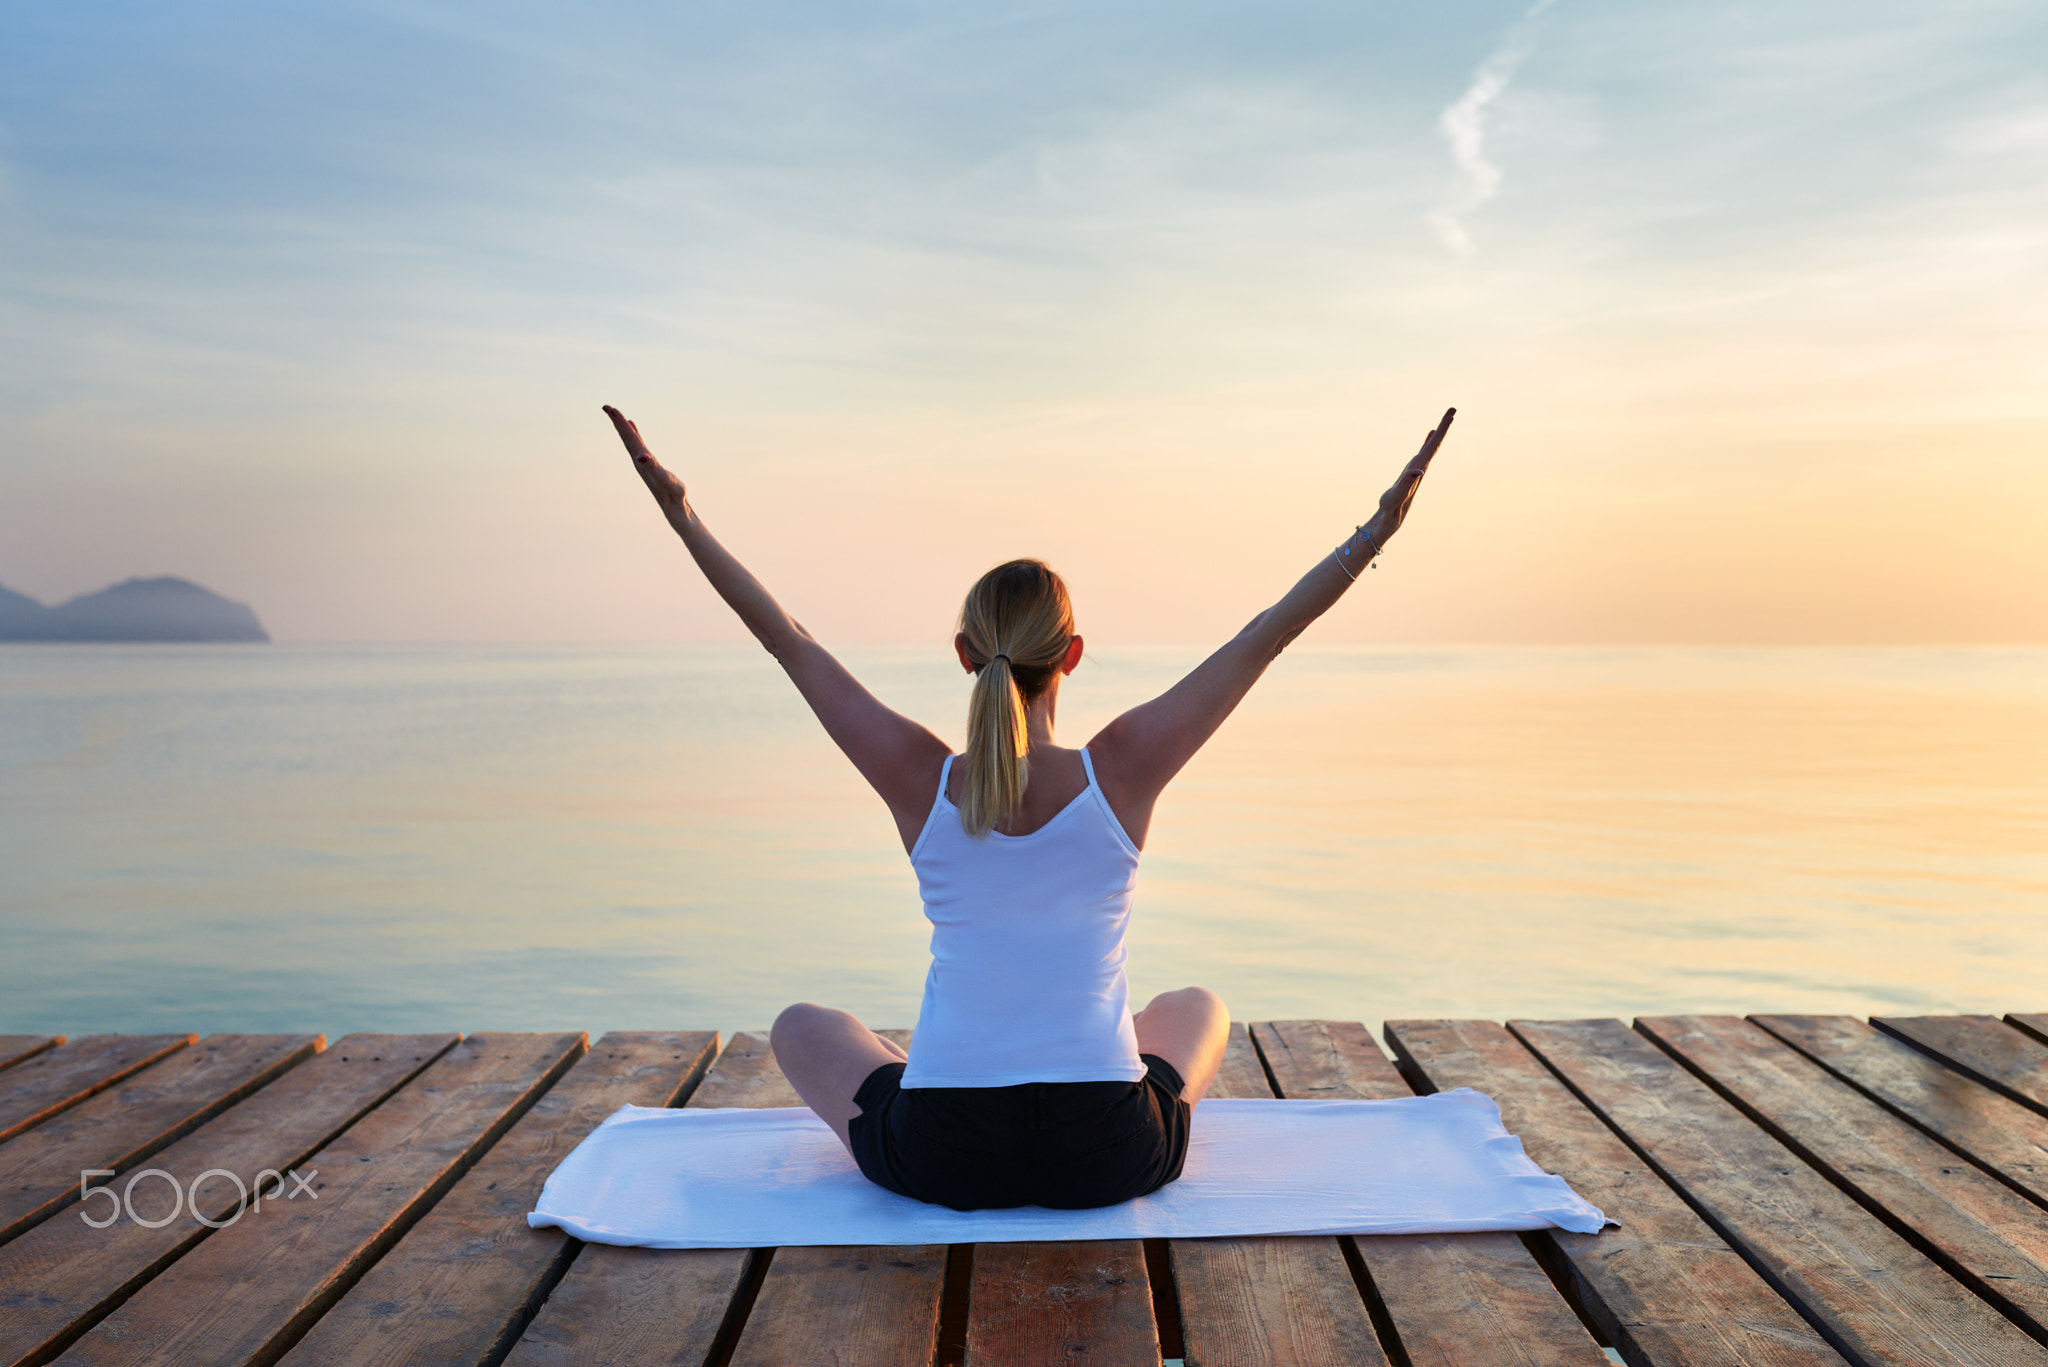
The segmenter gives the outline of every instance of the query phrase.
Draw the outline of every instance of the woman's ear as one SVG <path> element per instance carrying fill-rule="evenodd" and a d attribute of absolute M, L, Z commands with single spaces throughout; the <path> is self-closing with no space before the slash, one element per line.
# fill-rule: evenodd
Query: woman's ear
<path fill-rule="evenodd" d="M 1072 638 L 1060 666 L 1060 671 L 1063 675 L 1072 673 L 1082 658 L 1084 650 L 1083 638 L 1076 633 Z"/>
<path fill-rule="evenodd" d="M 968 652 L 967 642 L 964 633 L 956 633 L 955 642 L 956 653 L 964 670 L 971 674 L 976 672 L 976 667 Z"/>

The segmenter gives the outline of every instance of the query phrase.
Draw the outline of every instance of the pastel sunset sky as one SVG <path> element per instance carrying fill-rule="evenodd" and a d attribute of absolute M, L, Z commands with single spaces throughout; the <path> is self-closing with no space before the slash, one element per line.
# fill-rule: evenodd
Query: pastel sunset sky
<path fill-rule="evenodd" d="M 176 7 L 113 1 L 0 8 L 0 583 L 51 602 L 133 575 L 177 573 L 253 605 L 281 640 L 741 640 L 633 478 L 598 407 L 620 405 L 686 480 L 706 520 L 821 637 L 846 644 L 944 640 L 965 584 L 996 559 L 1039 553 L 1066 572 L 1095 644 L 1219 640 L 1350 530 L 1448 404 L 1457 428 L 1386 563 L 1311 639 L 1360 642 L 2048 642 L 2048 7 L 2035 0 L 1780 0 L 1051 5 L 222 3 Z"/>

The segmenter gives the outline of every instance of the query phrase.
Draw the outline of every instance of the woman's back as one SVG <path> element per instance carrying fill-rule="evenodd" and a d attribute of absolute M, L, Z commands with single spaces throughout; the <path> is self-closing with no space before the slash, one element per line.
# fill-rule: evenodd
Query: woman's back
<path fill-rule="evenodd" d="M 1124 942 L 1140 856 L 1096 784 L 1086 751 L 1076 753 L 1083 771 L 1082 789 L 1027 833 L 969 835 L 942 784 L 910 855 L 932 932 L 932 958 L 903 1087 L 1002 1087 L 1028 1082 L 1135 1081 L 1144 1075 L 1129 1011 Z M 958 767 L 948 758 L 945 779 Z"/>

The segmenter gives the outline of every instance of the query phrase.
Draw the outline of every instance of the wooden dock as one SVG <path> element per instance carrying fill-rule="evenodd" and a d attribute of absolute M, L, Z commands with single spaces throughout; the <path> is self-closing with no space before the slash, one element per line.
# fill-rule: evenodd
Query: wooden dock
<path fill-rule="evenodd" d="M 655 1251 L 588 1245 L 523 1222 L 547 1173 L 580 1138 L 619 1105 L 772 1106 L 797 1104 L 760 1035 L 708 1033 L 525 1034 L 296 1036 L 0 1037 L 0 1364 L 735 1364 L 1001 1365 L 1444 1364 L 2048 1364 L 2048 1015 L 1993 1017 L 1693 1017 L 1561 1022 L 1396 1021 L 1386 1027 L 1391 1059 L 1359 1024 L 1282 1021 L 1238 1026 L 1214 1096 L 1379 1097 L 1471 1085 L 1493 1096 L 1532 1156 L 1620 1222 L 1603 1233 Z"/>

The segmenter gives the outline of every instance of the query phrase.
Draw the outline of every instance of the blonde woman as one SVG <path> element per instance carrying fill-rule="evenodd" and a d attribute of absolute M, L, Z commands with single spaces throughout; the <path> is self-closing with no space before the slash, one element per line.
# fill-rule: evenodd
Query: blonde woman
<path fill-rule="evenodd" d="M 682 482 L 651 455 L 632 421 L 606 408 L 640 475 L 711 585 L 781 665 L 832 738 L 888 806 L 916 872 L 932 932 L 933 957 L 909 1054 L 842 1011 L 804 1003 L 787 1008 L 773 1025 L 772 1046 L 785 1076 L 875 1183 L 917 1199 L 963 1209 L 1032 1205 L 1078 1209 L 1120 1203 L 1169 1183 L 1181 1172 L 1193 1111 L 1215 1078 L 1227 1040 L 1229 1013 L 1216 994 L 1196 986 L 1162 994 L 1131 1016 L 1123 947 L 1137 867 L 1157 798 L 1289 642 L 1341 597 L 1399 527 L 1454 414 L 1448 411 L 1365 524 L 1315 564 L 1288 592 L 1166 693 L 1121 715 L 1078 750 L 1053 739 L 1060 686 L 1084 652 L 1063 582 L 1037 560 L 1012 560 L 986 573 L 968 593 L 954 644 L 962 668 L 975 676 L 965 752 L 957 757 L 933 732 L 881 704 L 716 540 L 694 510 Z"/>

